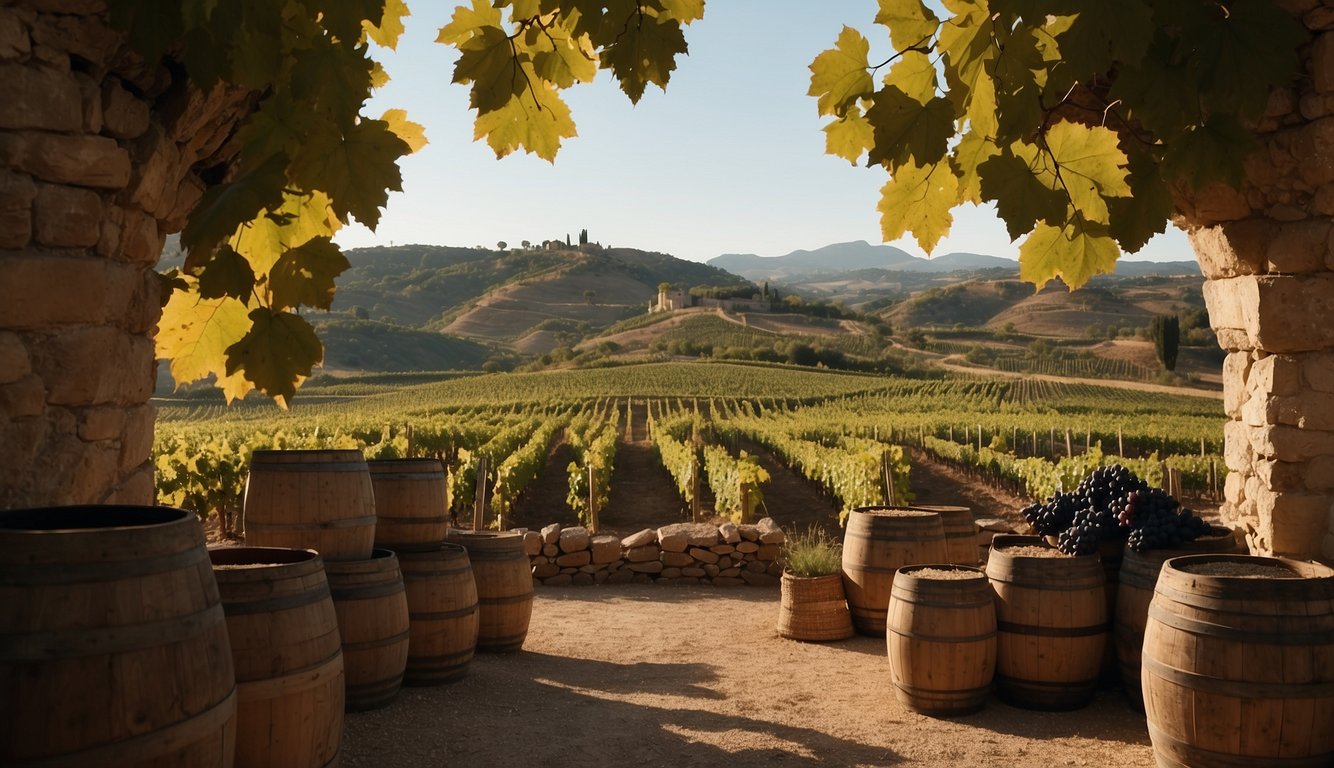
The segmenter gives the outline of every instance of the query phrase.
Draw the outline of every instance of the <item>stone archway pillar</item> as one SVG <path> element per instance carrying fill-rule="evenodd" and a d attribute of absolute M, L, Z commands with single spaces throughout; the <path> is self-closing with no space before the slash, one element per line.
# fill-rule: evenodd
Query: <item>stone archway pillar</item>
<path fill-rule="evenodd" d="M 149 67 L 126 49 L 122 35 L 109 28 L 104 0 L 21 0 L 0 5 L 0 509 L 78 503 L 153 503 L 155 478 L 150 460 L 155 413 L 149 402 L 155 383 L 153 329 L 160 315 L 159 281 L 153 269 L 161 253 L 165 233 L 177 231 L 205 188 L 196 171 L 210 168 L 220 177 L 230 156 L 225 146 L 239 117 L 251 108 L 248 93 L 218 89 L 206 95 L 175 80 L 166 66 Z"/>
<path fill-rule="evenodd" d="M 1334 560 L 1334 218 L 1334 30 L 1334 9 L 1319 0 L 1285 0 L 1281 3 L 1311 29 L 1312 43 L 1302 50 L 1303 73 L 1295 88 L 1276 91 L 1257 130 L 1261 148 L 1248 159 L 1242 192 L 1216 187 L 1198 195 L 1178 194 L 1177 205 L 1206 279 L 1204 295 L 1220 345 L 1228 352 L 1224 365 L 1225 458 L 1229 473 L 1225 486 L 1224 520 L 1244 531 L 1252 552 Z"/>

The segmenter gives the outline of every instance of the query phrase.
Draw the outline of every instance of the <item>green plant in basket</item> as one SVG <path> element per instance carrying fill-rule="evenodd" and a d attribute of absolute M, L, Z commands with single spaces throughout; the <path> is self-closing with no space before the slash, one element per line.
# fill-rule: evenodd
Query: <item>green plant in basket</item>
<path fill-rule="evenodd" d="M 842 559 L 841 544 L 825 530 L 812 526 L 804 531 L 794 534 L 786 540 L 786 570 L 798 577 L 816 577 L 832 575 L 840 572 Z"/>

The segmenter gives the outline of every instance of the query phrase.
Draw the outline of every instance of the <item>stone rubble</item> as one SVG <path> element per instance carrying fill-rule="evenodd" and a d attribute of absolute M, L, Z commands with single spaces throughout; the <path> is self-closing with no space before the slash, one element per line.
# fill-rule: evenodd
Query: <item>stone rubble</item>
<path fill-rule="evenodd" d="M 525 551 L 529 555 L 535 584 L 551 586 L 635 583 L 680 584 L 710 584 L 723 587 L 746 586 L 776 586 L 781 578 L 783 530 L 767 517 L 754 525 L 743 526 L 684 523 L 643 530 L 623 538 L 605 534 L 592 534 L 583 526 L 548 525 L 539 530 L 514 529 L 525 536 Z"/>

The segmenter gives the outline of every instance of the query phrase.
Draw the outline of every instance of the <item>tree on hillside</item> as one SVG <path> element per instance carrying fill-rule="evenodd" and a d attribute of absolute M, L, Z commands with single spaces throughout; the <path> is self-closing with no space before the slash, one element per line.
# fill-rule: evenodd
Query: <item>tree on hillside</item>
<path fill-rule="evenodd" d="M 582 245 L 588 245 L 589 239 L 587 228 L 581 230 L 579 236 L 579 243 L 582 247 Z"/>
<path fill-rule="evenodd" d="M 585 289 L 582 294 L 585 301 L 589 306 L 593 305 L 596 297 L 596 291 L 589 289 Z"/>
<path fill-rule="evenodd" d="M 1154 344 L 1155 353 L 1159 361 L 1167 371 L 1175 371 L 1179 347 L 1180 335 L 1179 318 L 1175 315 L 1159 315 L 1152 318 L 1150 325 L 1150 336 Z"/>
<path fill-rule="evenodd" d="M 497 250 L 503 251 L 507 249 L 507 244 L 504 240 L 497 242 Z"/>

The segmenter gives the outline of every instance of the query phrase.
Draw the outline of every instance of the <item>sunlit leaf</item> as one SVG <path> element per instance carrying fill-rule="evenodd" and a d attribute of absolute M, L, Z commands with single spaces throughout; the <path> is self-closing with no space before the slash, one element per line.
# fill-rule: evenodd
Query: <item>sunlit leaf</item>
<path fill-rule="evenodd" d="M 893 85 L 907 95 L 924 104 L 937 95 L 937 75 L 936 68 L 926 54 L 913 51 L 909 51 L 902 54 L 898 61 L 894 63 L 884 80 L 884 85 Z"/>
<path fill-rule="evenodd" d="M 313 329 L 305 319 L 293 313 L 259 307 L 248 313 L 251 326 L 248 333 L 226 349 L 226 373 L 230 376 L 240 372 L 262 392 L 275 400 L 280 407 L 286 409 L 298 386 L 323 359 L 323 348 Z"/>
<path fill-rule="evenodd" d="M 870 95 L 874 87 L 868 64 L 869 43 L 861 33 L 845 25 L 834 47 L 819 54 L 809 66 L 812 73 L 808 95 L 816 97 L 819 114 L 839 116 L 858 99 Z"/>
<path fill-rule="evenodd" d="M 848 160 L 852 165 L 857 165 L 862 155 L 873 146 L 873 130 L 858 108 L 849 108 L 842 117 L 831 122 L 823 128 L 826 135 L 826 153 Z"/>
<path fill-rule="evenodd" d="M 974 129 L 963 136 L 951 155 L 950 163 L 959 180 L 959 202 L 972 202 L 979 205 L 982 201 L 981 192 L 981 178 L 977 168 L 984 162 L 999 153 L 999 147 Z"/>
<path fill-rule="evenodd" d="M 240 224 L 253 218 L 261 211 L 269 207 L 275 207 L 281 203 L 287 163 L 286 155 L 274 154 L 257 167 L 242 173 L 232 181 L 209 188 L 194 208 L 181 235 L 181 245 L 190 252 L 191 266 L 207 261 L 216 246 L 235 231 Z"/>
<path fill-rule="evenodd" d="M 895 86 L 886 86 L 875 93 L 873 105 L 866 111 L 866 118 L 873 127 L 875 144 L 868 156 L 868 162 L 897 167 L 911 159 L 919 166 L 934 164 L 944 157 L 949 140 L 954 134 L 953 107 L 949 101 L 939 97 L 933 98 L 924 104 L 905 94 Z"/>
<path fill-rule="evenodd" d="M 155 339 L 157 357 L 170 361 L 171 375 L 178 386 L 205 378 L 211 374 L 225 374 L 226 362 L 226 349 L 244 336 L 250 326 L 247 304 L 228 297 L 209 300 L 201 299 L 196 290 L 176 290 L 164 308 Z"/>
<path fill-rule="evenodd" d="M 1107 233 L 1105 228 L 1097 225 L 1083 225 L 1075 220 L 1063 227 L 1056 227 L 1045 224 L 1039 225 L 1019 248 L 1020 278 L 1035 284 L 1040 288 L 1052 279 L 1060 277 L 1071 290 L 1081 287 L 1093 276 L 1113 272 L 1120 253 L 1115 240 Z"/>
<path fill-rule="evenodd" d="M 418 123 L 408 120 L 406 110 L 396 108 L 388 110 L 381 116 L 380 120 L 386 123 L 390 131 L 405 143 L 411 152 L 415 153 L 424 147 L 427 143 L 424 127 Z"/>
<path fill-rule="evenodd" d="M 292 163 L 293 180 L 303 188 L 328 192 L 333 211 L 339 219 L 346 221 L 349 214 L 373 230 L 380 219 L 380 208 L 387 204 L 388 192 L 401 190 L 401 174 L 397 164 L 397 159 L 409 152 L 409 146 L 391 131 L 387 122 L 376 120 L 362 120 L 350 129 L 342 139 L 312 144 L 304 148 Z"/>
<path fill-rule="evenodd" d="M 502 109 L 479 115 L 474 126 L 474 140 L 484 138 L 499 158 L 521 148 L 553 163 L 562 140 L 576 135 L 575 127 L 568 108 L 553 86 L 543 80 L 535 80 L 534 89 L 512 98 Z"/>
<path fill-rule="evenodd" d="M 337 245 L 327 237 L 317 237 L 283 253 L 270 270 L 268 280 L 272 308 L 281 309 L 308 306 L 328 310 L 334 298 L 336 277 L 350 267 L 350 263 Z"/>
<path fill-rule="evenodd" d="M 1051 127 L 1045 137 L 1047 148 L 1059 169 L 1060 179 L 1051 178 L 1047 181 L 1051 188 L 1066 190 L 1076 208 L 1085 213 L 1102 212 L 1095 217 L 1105 221 L 1105 198 L 1127 196 L 1131 191 L 1126 181 L 1128 161 L 1124 152 L 1119 148 L 1117 135 L 1109 129 L 1099 126 L 1091 127 L 1068 121 L 1060 121 Z"/>
<path fill-rule="evenodd" d="M 879 10 L 875 18 L 875 23 L 883 25 L 889 29 L 892 43 L 896 50 L 903 51 L 928 41 L 935 33 L 939 25 L 939 20 L 931 10 L 920 0 L 879 0 Z"/>
<path fill-rule="evenodd" d="M 384 0 L 384 9 L 382 18 L 378 25 L 374 25 L 367 21 L 363 22 L 367 34 L 374 42 L 383 47 L 395 50 L 399 39 L 405 30 L 403 19 L 410 15 L 410 11 L 404 0 Z"/>
<path fill-rule="evenodd" d="M 881 214 L 882 235 L 886 241 L 896 240 L 906 232 L 911 232 L 920 246 L 929 254 L 942 237 L 949 233 L 953 220 L 951 210 L 958 200 L 958 180 L 946 164 L 922 167 L 909 163 L 899 167 L 882 190 L 878 209 Z"/>
<path fill-rule="evenodd" d="M 501 12 L 488 0 L 472 0 L 471 7 L 463 5 L 456 6 L 450 22 L 440 29 L 436 42 L 456 46 L 470 39 L 482 29 L 489 27 L 500 28 L 502 21 Z"/>
<path fill-rule="evenodd" d="M 674 20 L 660 19 L 644 16 L 636 23 L 628 25 L 620 36 L 603 50 L 602 57 L 603 66 L 611 71 L 632 103 L 637 103 L 650 83 L 665 89 L 676 66 L 676 56 L 687 52 L 688 47 L 680 24 Z"/>

